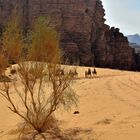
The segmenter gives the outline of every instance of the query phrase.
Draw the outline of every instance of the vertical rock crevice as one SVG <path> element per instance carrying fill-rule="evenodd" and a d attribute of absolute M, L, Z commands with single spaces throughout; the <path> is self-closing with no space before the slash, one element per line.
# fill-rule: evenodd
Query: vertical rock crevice
<path fill-rule="evenodd" d="M 35 18 L 40 15 L 49 16 L 52 22 L 55 26 L 60 35 L 60 42 L 61 46 L 65 51 L 65 56 L 69 59 L 71 64 L 78 62 L 80 65 L 93 66 L 116 68 L 132 70 L 136 68 L 134 51 L 129 46 L 127 38 L 121 33 L 120 33 L 118 28 L 111 28 L 103 22 L 105 22 L 104 16 L 105 12 L 101 0 L 43 0 L 19 0 L 18 4 L 20 8 L 21 15 L 24 17 L 22 22 L 25 27 L 30 27 L 34 19 Z M 0 25 L 3 25 L 7 20 L 17 0 L 0 0 Z"/>

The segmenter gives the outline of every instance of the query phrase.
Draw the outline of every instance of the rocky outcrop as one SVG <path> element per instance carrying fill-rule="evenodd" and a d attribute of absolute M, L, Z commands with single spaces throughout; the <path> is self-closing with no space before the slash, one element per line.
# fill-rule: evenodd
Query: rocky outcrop
<path fill-rule="evenodd" d="M 102 67 L 107 67 L 124 69 L 128 69 L 130 70 L 135 68 L 135 62 L 134 51 L 129 47 L 128 43 L 127 38 L 123 36 L 124 35 L 118 31 L 120 30 L 113 28 L 109 29 L 111 28 L 103 23 L 105 22 L 104 15 L 104 11 L 102 3 L 100 0 L 11 0 L 0 0 L 0 23 L 1 27 L 7 20 L 12 10 L 16 4 L 19 11 L 20 15 L 22 15 L 22 22 L 24 27 L 30 27 L 35 18 L 40 15 L 49 16 L 52 22 L 60 34 L 61 41 L 60 39 L 61 47 L 65 50 L 64 58 L 69 59 L 69 63 L 78 63 L 81 65 L 92 66 L 94 65 Z"/>
<path fill-rule="evenodd" d="M 111 27 L 113 28 L 104 31 L 104 36 L 102 41 L 98 38 L 93 45 L 93 52 L 95 52 L 95 65 L 99 66 L 100 67 L 108 67 L 112 68 L 125 69 L 134 70 L 136 67 L 135 58 L 135 54 L 134 49 L 130 48 L 128 42 L 127 38 L 121 33 L 120 33 L 118 28 L 117 28 Z"/>

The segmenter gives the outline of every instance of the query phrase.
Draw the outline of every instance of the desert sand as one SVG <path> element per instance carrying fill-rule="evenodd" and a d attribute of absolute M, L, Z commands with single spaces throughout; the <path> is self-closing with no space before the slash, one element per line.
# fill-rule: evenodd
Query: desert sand
<path fill-rule="evenodd" d="M 73 85 L 73 89 L 75 90 L 79 100 L 78 107 L 74 108 L 74 107 L 68 112 L 59 111 L 56 115 L 58 119 L 61 122 L 60 127 L 64 130 L 71 132 L 71 135 L 75 135 L 76 138 L 80 140 L 95 140 L 93 139 L 102 140 L 140 140 L 140 81 L 140 72 L 134 72 L 115 70 L 110 69 L 96 68 L 98 76 L 94 78 L 84 78 L 84 73 L 89 67 L 77 67 L 78 74 L 78 79 L 76 79 Z M 0 140 L 10 140 L 15 138 L 11 133 L 10 130 L 16 129 L 19 121 L 20 123 L 20 119 L 11 112 L 7 107 L 6 101 L 0 95 Z M 80 114 L 73 114 L 74 111 L 78 111 Z M 90 69 L 93 70 L 93 68 Z"/>

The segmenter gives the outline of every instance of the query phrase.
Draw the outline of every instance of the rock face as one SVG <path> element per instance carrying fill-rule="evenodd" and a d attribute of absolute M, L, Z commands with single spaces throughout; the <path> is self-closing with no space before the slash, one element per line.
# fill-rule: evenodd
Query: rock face
<path fill-rule="evenodd" d="M 136 67 L 137 65 L 136 70 L 140 71 L 140 53 L 136 53 L 135 57 L 136 63 Z"/>
<path fill-rule="evenodd" d="M 34 18 L 40 15 L 49 16 L 52 22 L 60 34 L 61 42 L 60 40 L 61 46 L 65 51 L 64 57 L 69 59 L 69 63 L 78 63 L 81 65 L 92 66 L 94 65 L 102 67 L 107 67 L 124 69 L 128 69 L 130 70 L 135 69 L 135 58 L 133 49 L 129 47 L 127 38 L 123 36 L 123 34 L 119 32 L 119 29 L 111 28 L 104 24 L 105 19 L 104 18 L 104 11 L 101 0 L 0 0 L 0 25 L 2 26 L 8 19 L 11 12 L 15 5 L 19 8 L 19 12 L 22 16 L 22 22 L 25 27 L 31 26 L 32 22 L 33 22 Z"/>
<path fill-rule="evenodd" d="M 93 43 L 93 49 L 95 53 L 95 65 L 102 67 L 117 68 L 121 69 L 125 69 L 134 70 L 136 67 L 135 58 L 135 54 L 134 49 L 130 48 L 128 42 L 127 38 L 123 36 L 123 34 L 119 32 L 119 29 L 117 28 L 111 27 L 113 28 L 104 31 L 104 36 L 102 41 L 98 37 L 97 42 L 96 40 L 94 45 Z"/>

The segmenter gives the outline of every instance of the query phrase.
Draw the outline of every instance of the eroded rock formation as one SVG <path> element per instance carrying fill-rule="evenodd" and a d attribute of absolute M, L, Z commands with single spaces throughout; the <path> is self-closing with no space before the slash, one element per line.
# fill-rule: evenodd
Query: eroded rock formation
<path fill-rule="evenodd" d="M 128 43 L 127 38 L 123 36 L 123 34 L 119 32 L 119 29 L 111 28 L 103 23 L 105 22 L 104 15 L 104 11 L 102 3 L 100 0 L 0 0 L 0 25 L 2 26 L 9 16 L 13 8 L 17 5 L 18 8 L 23 18 L 22 23 L 26 27 L 31 25 L 35 17 L 39 16 L 37 15 L 49 16 L 51 20 L 60 34 L 61 40 L 61 47 L 66 51 L 64 56 L 69 58 L 69 63 L 78 63 L 81 65 L 93 66 L 94 65 L 102 67 L 109 67 L 114 68 L 127 69 L 131 70 L 135 68 L 135 62 L 134 51 L 129 47 Z"/>
<path fill-rule="evenodd" d="M 95 57 L 95 65 L 101 67 L 108 67 L 112 68 L 125 69 L 134 70 L 136 67 L 135 58 L 135 54 L 134 49 L 130 48 L 128 42 L 127 38 L 121 33 L 120 33 L 118 28 L 111 27 L 113 28 L 103 31 L 102 30 L 102 35 L 104 32 L 104 36 L 102 40 L 98 38 L 96 39 L 98 40 L 93 43 L 93 50 Z"/>

